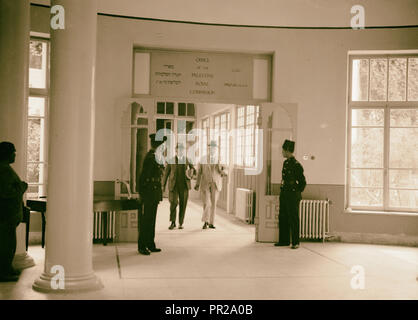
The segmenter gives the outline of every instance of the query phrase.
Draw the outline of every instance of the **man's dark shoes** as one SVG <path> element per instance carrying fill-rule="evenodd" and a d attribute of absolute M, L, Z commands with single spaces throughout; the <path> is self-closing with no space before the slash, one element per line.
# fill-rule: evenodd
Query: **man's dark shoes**
<path fill-rule="evenodd" d="M 150 255 L 150 251 L 148 249 L 144 248 L 140 249 L 139 248 L 138 252 L 143 255 Z"/>
<path fill-rule="evenodd" d="M 290 244 L 291 243 L 286 243 L 288 244 L 279 242 L 277 243 L 275 243 L 274 246 L 289 246 Z"/>
<path fill-rule="evenodd" d="M 178 228 L 179 229 L 183 229 L 184 228 L 181 224 Z"/>
<path fill-rule="evenodd" d="M 202 228 L 202 229 L 206 229 L 208 227 L 208 223 L 206 222 L 205 222 Z"/>
<path fill-rule="evenodd" d="M 293 245 L 292 244 L 291 249 L 295 249 L 299 248 L 299 244 L 295 244 L 297 245 Z"/>
<path fill-rule="evenodd" d="M 209 228 L 215 229 L 216 228 L 213 224 L 209 224 Z"/>
<path fill-rule="evenodd" d="M 163 251 L 159 248 L 155 248 L 157 247 L 153 248 L 149 248 L 147 249 L 151 252 L 159 252 Z"/>
<path fill-rule="evenodd" d="M 170 230 L 174 229 L 176 226 L 174 222 L 173 221 L 169 227 Z"/>

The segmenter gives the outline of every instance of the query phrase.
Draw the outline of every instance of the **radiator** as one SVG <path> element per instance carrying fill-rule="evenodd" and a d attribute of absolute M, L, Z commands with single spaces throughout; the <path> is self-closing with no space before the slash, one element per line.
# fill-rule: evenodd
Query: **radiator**
<path fill-rule="evenodd" d="M 300 238 L 311 239 L 322 239 L 323 243 L 329 232 L 329 200 L 302 200 L 299 207 L 300 227 Z"/>
<path fill-rule="evenodd" d="M 108 241 L 112 241 L 116 238 L 116 233 L 115 222 L 116 212 L 113 211 L 109 212 L 94 212 L 93 231 L 93 242 L 99 242 L 105 239 Z"/>
<path fill-rule="evenodd" d="M 235 214 L 237 218 L 248 223 L 253 223 L 253 221 L 254 215 L 253 217 L 254 209 L 254 193 L 252 190 L 241 188 L 237 188 L 236 190 L 235 201 Z"/>

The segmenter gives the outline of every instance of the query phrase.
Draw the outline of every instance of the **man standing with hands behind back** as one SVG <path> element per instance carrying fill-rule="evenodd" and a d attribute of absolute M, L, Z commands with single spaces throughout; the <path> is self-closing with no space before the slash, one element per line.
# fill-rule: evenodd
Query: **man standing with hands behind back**
<path fill-rule="evenodd" d="M 13 269 L 12 264 L 16 249 L 17 242 L 16 237 L 16 228 L 22 220 L 23 196 L 28 187 L 27 183 L 22 181 L 10 165 L 15 162 L 16 150 L 13 144 L 9 142 L 1 142 L 0 145 L 0 282 L 18 281 L 19 270 Z"/>
<path fill-rule="evenodd" d="M 166 141 L 167 137 L 160 141 L 156 139 L 156 134 L 149 135 L 151 142 L 151 148 L 146 155 L 140 176 L 138 189 L 143 207 L 143 212 L 139 209 L 138 224 L 139 233 L 138 242 L 138 253 L 145 255 L 150 255 L 151 252 L 159 252 L 162 250 L 156 247 L 155 240 L 155 229 L 157 209 L 160 201 L 162 201 L 162 188 L 161 181 L 163 166 L 156 161 L 156 150 L 160 145 Z"/>
<path fill-rule="evenodd" d="M 294 158 L 293 154 L 295 146 L 295 142 L 286 139 L 282 147 L 282 154 L 286 159 L 283 164 L 282 175 L 282 181 L 280 193 L 279 232 L 279 242 L 274 245 L 277 246 L 289 246 L 290 242 L 290 234 L 292 241 L 292 249 L 297 249 L 299 246 L 299 205 L 301 198 L 301 194 L 305 188 L 306 182 L 302 165 Z"/>

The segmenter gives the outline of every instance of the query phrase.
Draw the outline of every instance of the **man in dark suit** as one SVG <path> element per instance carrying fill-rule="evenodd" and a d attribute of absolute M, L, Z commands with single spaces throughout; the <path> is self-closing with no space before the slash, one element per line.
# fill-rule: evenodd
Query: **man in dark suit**
<path fill-rule="evenodd" d="M 161 179 L 163 166 L 156 161 L 156 157 L 155 150 L 168 138 L 164 137 L 162 141 L 157 141 L 155 133 L 150 135 L 151 143 L 151 148 L 146 155 L 144 161 L 141 174 L 140 175 L 138 188 L 143 206 L 143 210 L 139 210 L 138 225 L 139 225 L 138 250 L 139 253 L 145 255 L 150 255 L 151 252 L 159 252 L 162 250 L 156 247 L 154 239 L 155 239 L 155 227 L 157 210 L 159 202 L 162 201 L 162 192 Z"/>
<path fill-rule="evenodd" d="M 282 147 L 282 154 L 286 159 L 284 162 L 282 172 L 282 181 L 280 193 L 279 224 L 279 242 L 274 245 L 277 246 L 289 246 L 290 242 L 290 236 L 291 234 L 292 245 L 291 249 L 297 249 L 299 246 L 299 205 L 301 198 L 301 194 L 305 188 L 306 184 L 303 167 L 293 156 L 295 142 L 286 139 Z"/>
<path fill-rule="evenodd" d="M 22 182 L 10 164 L 15 162 L 16 150 L 13 144 L 9 142 L 1 142 L 0 145 L 0 282 L 17 281 L 20 272 L 12 268 L 12 262 L 15 254 L 17 242 L 16 237 L 16 228 L 22 220 L 23 195 L 28 187 L 27 183 Z"/>
<path fill-rule="evenodd" d="M 186 155 L 184 144 L 177 144 L 176 149 L 176 156 L 168 163 L 164 173 L 163 184 L 163 191 L 165 188 L 168 179 L 168 181 L 170 208 L 170 218 L 171 224 L 169 227 L 170 231 L 176 227 L 176 208 L 179 203 L 179 229 L 183 229 L 183 225 L 187 203 L 189 191 L 191 188 L 190 180 L 195 170 L 193 166 L 188 162 Z"/>

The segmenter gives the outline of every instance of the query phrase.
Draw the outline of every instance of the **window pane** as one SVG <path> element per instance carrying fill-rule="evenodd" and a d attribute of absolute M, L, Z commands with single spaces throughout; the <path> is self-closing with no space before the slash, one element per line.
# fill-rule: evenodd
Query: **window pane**
<path fill-rule="evenodd" d="M 184 120 L 177 120 L 177 132 L 180 133 L 185 133 L 186 131 L 186 121 Z"/>
<path fill-rule="evenodd" d="M 418 109 L 392 109 L 390 112 L 390 125 L 394 127 L 412 127 L 410 126 L 418 127 Z"/>
<path fill-rule="evenodd" d="M 355 170 L 351 170 L 351 179 L 350 179 L 352 188 L 353 187 L 374 187 L 383 188 L 383 170 L 361 170 L 357 169 Z"/>
<path fill-rule="evenodd" d="M 27 161 L 40 161 L 41 139 L 41 119 L 29 119 L 28 122 L 28 142 L 27 157 Z"/>
<path fill-rule="evenodd" d="M 409 58 L 408 61 L 408 101 L 418 101 L 418 58 Z"/>
<path fill-rule="evenodd" d="M 31 116 L 38 116 L 43 117 L 45 114 L 45 98 L 41 97 L 29 97 L 28 110 L 28 115 Z"/>
<path fill-rule="evenodd" d="M 389 187 L 392 188 L 401 188 L 414 189 L 418 189 L 418 169 L 410 170 L 398 170 L 390 169 L 389 172 Z"/>
<path fill-rule="evenodd" d="M 395 58 L 393 59 L 389 59 L 389 101 L 406 101 L 406 72 L 407 58 Z"/>
<path fill-rule="evenodd" d="M 186 133 L 188 133 L 192 130 L 194 126 L 194 122 L 192 121 L 186 121 Z"/>
<path fill-rule="evenodd" d="M 174 103 L 172 102 L 166 102 L 166 114 L 174 114 Z"/>
<path fill-rule="evenodd" d="M 418 209 L 418 191 L 416 190 L 408 190 L 392 189 L 389 193 L 389 203 L 391 207 L 400 208 L 414 209 Z"/>
<path fill-rule="evenodd" d="M 188 103 L 187 106 L 187 116 L 195 116 L 195 107 L 193 103 Z"/>
<path fill-rule="evenodd" d="M 418 128 L 390 128 L 390 160 L 389 162 L 390 168 L 418 168 Z"/>
<path fill-rule="evenodd" d="M 248 106 L 247 107 L 247 114 L 254 114 L 255 110 L 254 106 L 250 105 Z"/>
<path fill-rule="evenodd" d="M 383 128 L 352 128 L 351 139 L 351 167 L 356 168 L 383 168 L 383 147 L 384 133 Z"/>
<path fill-rule="evenodd" d="M 352 126 L 383 126 L 384 124 L 384 110 L 382 109 L 352 109 Z"/>
<path fill-rule="evenodd" d="M 146 118 L 138 118 L 137 121 L 137 125 L 148 125 L 148 119 Z"/>
<path fill-rule="evenodd" d="M 214 120 L 215 120 L 214 123 L 214 127 L 215 129 L 219 129 L 220 127 L 220 117 L 218 116 L 216 116 Z"/>
<path fill-rule="evenodd" d="M 157 102 L 157 113 L 160 114 L 164 114 L 165 112 L 165 103 L 163 102 Z"/>
<path fill-rule="evenodd" d="M 352 69 L 352 101 L 368 101 L 368 92 L 369 70 L 369 59 L 357 59 L 352 61 L 353 64 Z"/>
<path fill-rule="evenodd" d="M 238 128 L 242 128 L 244 125 L 244 117 L 238 117 L 237 122 L 237 126 Z"/>
<path fill-rule="evenodd" d="M 41 186 L 35 185 L 29 185 L 26 194 L 29 199 L 32 198 L 38 198 L 39 187 Z"/>
<path fill-rule="evenodd" d="M 379 207 L 383 206 L 383 188 L 350 188 L 350 200 L 352 206 L 366 206 Z"/>
<path fill-rule="evenodd" d="M 186 116 L 186 104 L 184 103 L 179 103 L 178 106 L 178 115 L 181 116 Z"/>
<path fill-rule="evenodd" d="M 28 163 L 27 168 L 27 183 L 33 183 L 40 184 L 44 183 L 45 169 L 45 164 L 41 163 Z"/>
<path fill-rule="evenodd" d="M 29 71 L 29 88 L 37 88 L 46 89 L 47 62 L 47 43 L 41 41 L 31 40 L 30 43 Z"/>
<path fill-rule="evenodd" d="M 370 101 L 386 101 L 387 83 L 387 59 L 371 59 L 370 62 Z"/>
<path fill-rule="evenodd" d="M 240 117 L 244 116 L 244 107 L 239 107 L 238 110 L 238 117 Z"/>

